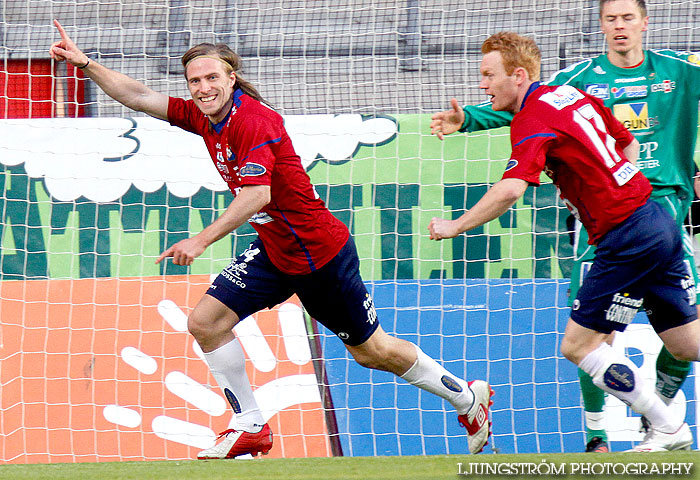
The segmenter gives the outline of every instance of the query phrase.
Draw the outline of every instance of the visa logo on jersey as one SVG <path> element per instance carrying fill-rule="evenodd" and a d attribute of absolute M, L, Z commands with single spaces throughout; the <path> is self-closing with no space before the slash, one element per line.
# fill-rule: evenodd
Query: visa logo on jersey
<path fill-rule="evenodd" d="M 618 104 L 614 105 L 613 113 L 616 118 L 630 131 L 647 129 L 651 127 L 648 110 L 648 106 L 646 102 L 637 102 L 639 103 Z"/>

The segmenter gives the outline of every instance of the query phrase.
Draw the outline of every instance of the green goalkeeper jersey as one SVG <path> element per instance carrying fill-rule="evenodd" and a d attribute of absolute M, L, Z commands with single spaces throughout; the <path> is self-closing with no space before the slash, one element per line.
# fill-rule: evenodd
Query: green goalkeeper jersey
<path fill-rule="evenodd" d="M 668 50 L 645 50 L 643 64 L 633 68 L 620 68 L 610 63 L 605 54 L 575 64 L 554 74 L 548 83 L 552 85 L 568 84 L 599 98 L 612 110 L 614 114 L 635 136 L 641 145 L 638 165 L 653 186 L 655 197 L 675 193 L 688 208 L 693 196 L 694 157 L 698 120 L 698 103 L 700 99 L 700 54 L 684 53 Z M 507 113 L 493 111 L 488 103 L 475 106 L 464 106 L 465 121 L 460 131 L 476 131 L 509 125 L 512 115 Z M 678 213 L 677 217 L 682 223 L 688 209 Z"/>

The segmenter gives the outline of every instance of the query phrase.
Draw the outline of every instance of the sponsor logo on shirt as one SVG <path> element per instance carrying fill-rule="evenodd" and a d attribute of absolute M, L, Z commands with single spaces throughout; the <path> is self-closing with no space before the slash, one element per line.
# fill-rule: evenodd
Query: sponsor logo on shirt
<path fill-rule="evenodd" d="M 655 160 L 638 160 L 637 165 L 640 170 L 659 167 L 661 165 L 660 164 L 659 160 L 653 159 Z"/>
<path fill-rule="evenodd" d="M 567 85 L 559 87 L 554 91 L 544 94 L 538 99 L 552 106 L 558 110 L 560 110 L 568 106 L 585 97 L 581 92 L 570 86 Z"/>
<path fill-rule="evenodd" d="M 648 106 L 646 102 L 635 102 L 637 103 L 620 104 L 614 105 L 613 112 L 615 117 L 630 131 L 641 130 L 645 130 L 653 127 L 659 124 L 658 117 L 649 117 Z"/>
<path fill-rule="evenodd" d="M 629 162 L 625 162 L 622 166 L 615 171 L 613 175 L 615 179 L 619 186 L 622 186 L 628 182 L 639 170 L 636 166 Z"/>
<path fill-rule="evenodd" d="M 641 170 L 651 168 L 655 168 L 660 166 L 659 160 L 654 158 L 654 152 L 658 149 L 659 145 L 658 142 L 644 142 L 640 144 L 640 159 L 636 162 L 637 167 Z"/>
<path fill-rule="evenodd" d="M 586 93 L 596 97 L 602 100 L 606 100 L 610 98 L 610 93 L 609 84 L 605 83 L 595 83 L 593 84 L 586 84 L 584 90 Z"/>
<path fill-rule="evenodd" d="M 258 212 L 249 219 L 249 223 L 264 224 L 271 222 L 275 221 L 274 220 L 270 215 L 264 212 Z"/>
<path fill-rule="evenodd" d="M 651 85 L 651 92 L 656 92 L 671 93 L 676 85 L 675 81 L 668 80 L 664 80 L 663 82 Z"/>
<path fill-rule="evenodd" d="M 646 80 L 646 76 L 639 76 L 641 77 L 627 78 L 621 78 L 615 79 L 615 83 L 633 83 L 638 81 L 642 81 Z"/>
<path fill-rule="evenodd" d="M 624 96 L 630 98 L 638 98 L 647 96 L 647 85 L 638 85 L 636 86 L 614 87 L 610 90 L 616 99 Z"/>
<path fill-rule="evenodd" d="M 256 163 L 248 163 L 240 169 L 240 177 L 253 176 L 258 176 L 262 175 L 266 173 L 265 167 Z"/>
<path fill-rule="evenodd" d="M 507 164 L 505 168 L 505 171 L 509 171 L 510 170 L 518 165 L 518 160 L 514 159 L 510 159 Z"/>

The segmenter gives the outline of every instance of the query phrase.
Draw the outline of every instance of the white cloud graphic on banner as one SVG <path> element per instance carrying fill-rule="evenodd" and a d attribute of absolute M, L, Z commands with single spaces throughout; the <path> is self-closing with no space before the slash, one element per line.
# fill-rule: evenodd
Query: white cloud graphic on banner
<path fill-rule="evenodd" d="M 212 164 L 203 141 L 200 137 L 150 117 L 141 117 L 136 119 L 116 118 L 45 119 L 0 120 L 0 162 L 9 167 L 24 163 L 27 174 L 34 178 L 44 178 L 49 193 L 59 201 L 72 201 L 82 196 L 94 202 L 115 201 L 124 195 L 132 185 L 146 193 L 155 191 L 166 185 L 169 192 L 181 198 L 191 197 L 202 187 L 215 191 L 225 191 L 227 187 Z M 319 157 L 331 162 L 349 160 L 360 145 L 375 145 L 392 139 L 397 131 L 397 124 L 389 118 L 364 118 L 359 115 L 315 115 L 311 116 L 286 116 L 285 121 L 289 134 L 305 168 L 309 168 Z"/>
<path fill-rule="evenodd" d="M 320 157 L 330 162 L 344 161 L 350 159 L 360 145 L 377 145 L 392 139 L 397 132 L 397 124 L 392 119 L 379 117 L 364 119 L 361 115 L 353 114 L 343 115 L 313 115 L 285 116 L 285 126 L 306 170 L 316 159 Z"/>

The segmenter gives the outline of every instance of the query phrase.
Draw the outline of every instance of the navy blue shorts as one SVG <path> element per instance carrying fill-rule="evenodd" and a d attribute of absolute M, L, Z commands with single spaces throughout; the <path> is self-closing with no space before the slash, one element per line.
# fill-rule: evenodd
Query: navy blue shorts
<path fill-rule="evenodd" d="M 651 324 L 657 333 L 688 323 L 697 318 L 695 286 L 692 276 L 685 263 L 681 237 L 677 226 L 671 215 L 655 202 L 649 200 L 627 219 L 606 234 L 598 245 L 592 266 L 585 278 L 572 307 L 571 320 L 585 327 L 604 333 L 623 331 L 632 320 L 641 306 L 645 309 Z"/>
<path fill-rule="evenodd" d="M 328 263 L 310 274 L 302 275 L 289 275 L 282 272 L 271 262 L 260 239 L 256 239 L 250 246 L 219 274 L 206 293 L 222 302 L 242 319 L 265 308 L 270 308 L 283 302 L 296 293 L 307 312 L 314 318 L 336 334 L 346 345 L 355 346 L 362 344 L 372 335 L 378 326 L 377 315 L 373 302 L 359 274 L 359 260 L 354 242 L 351 236 L 338 254 Z"/>

